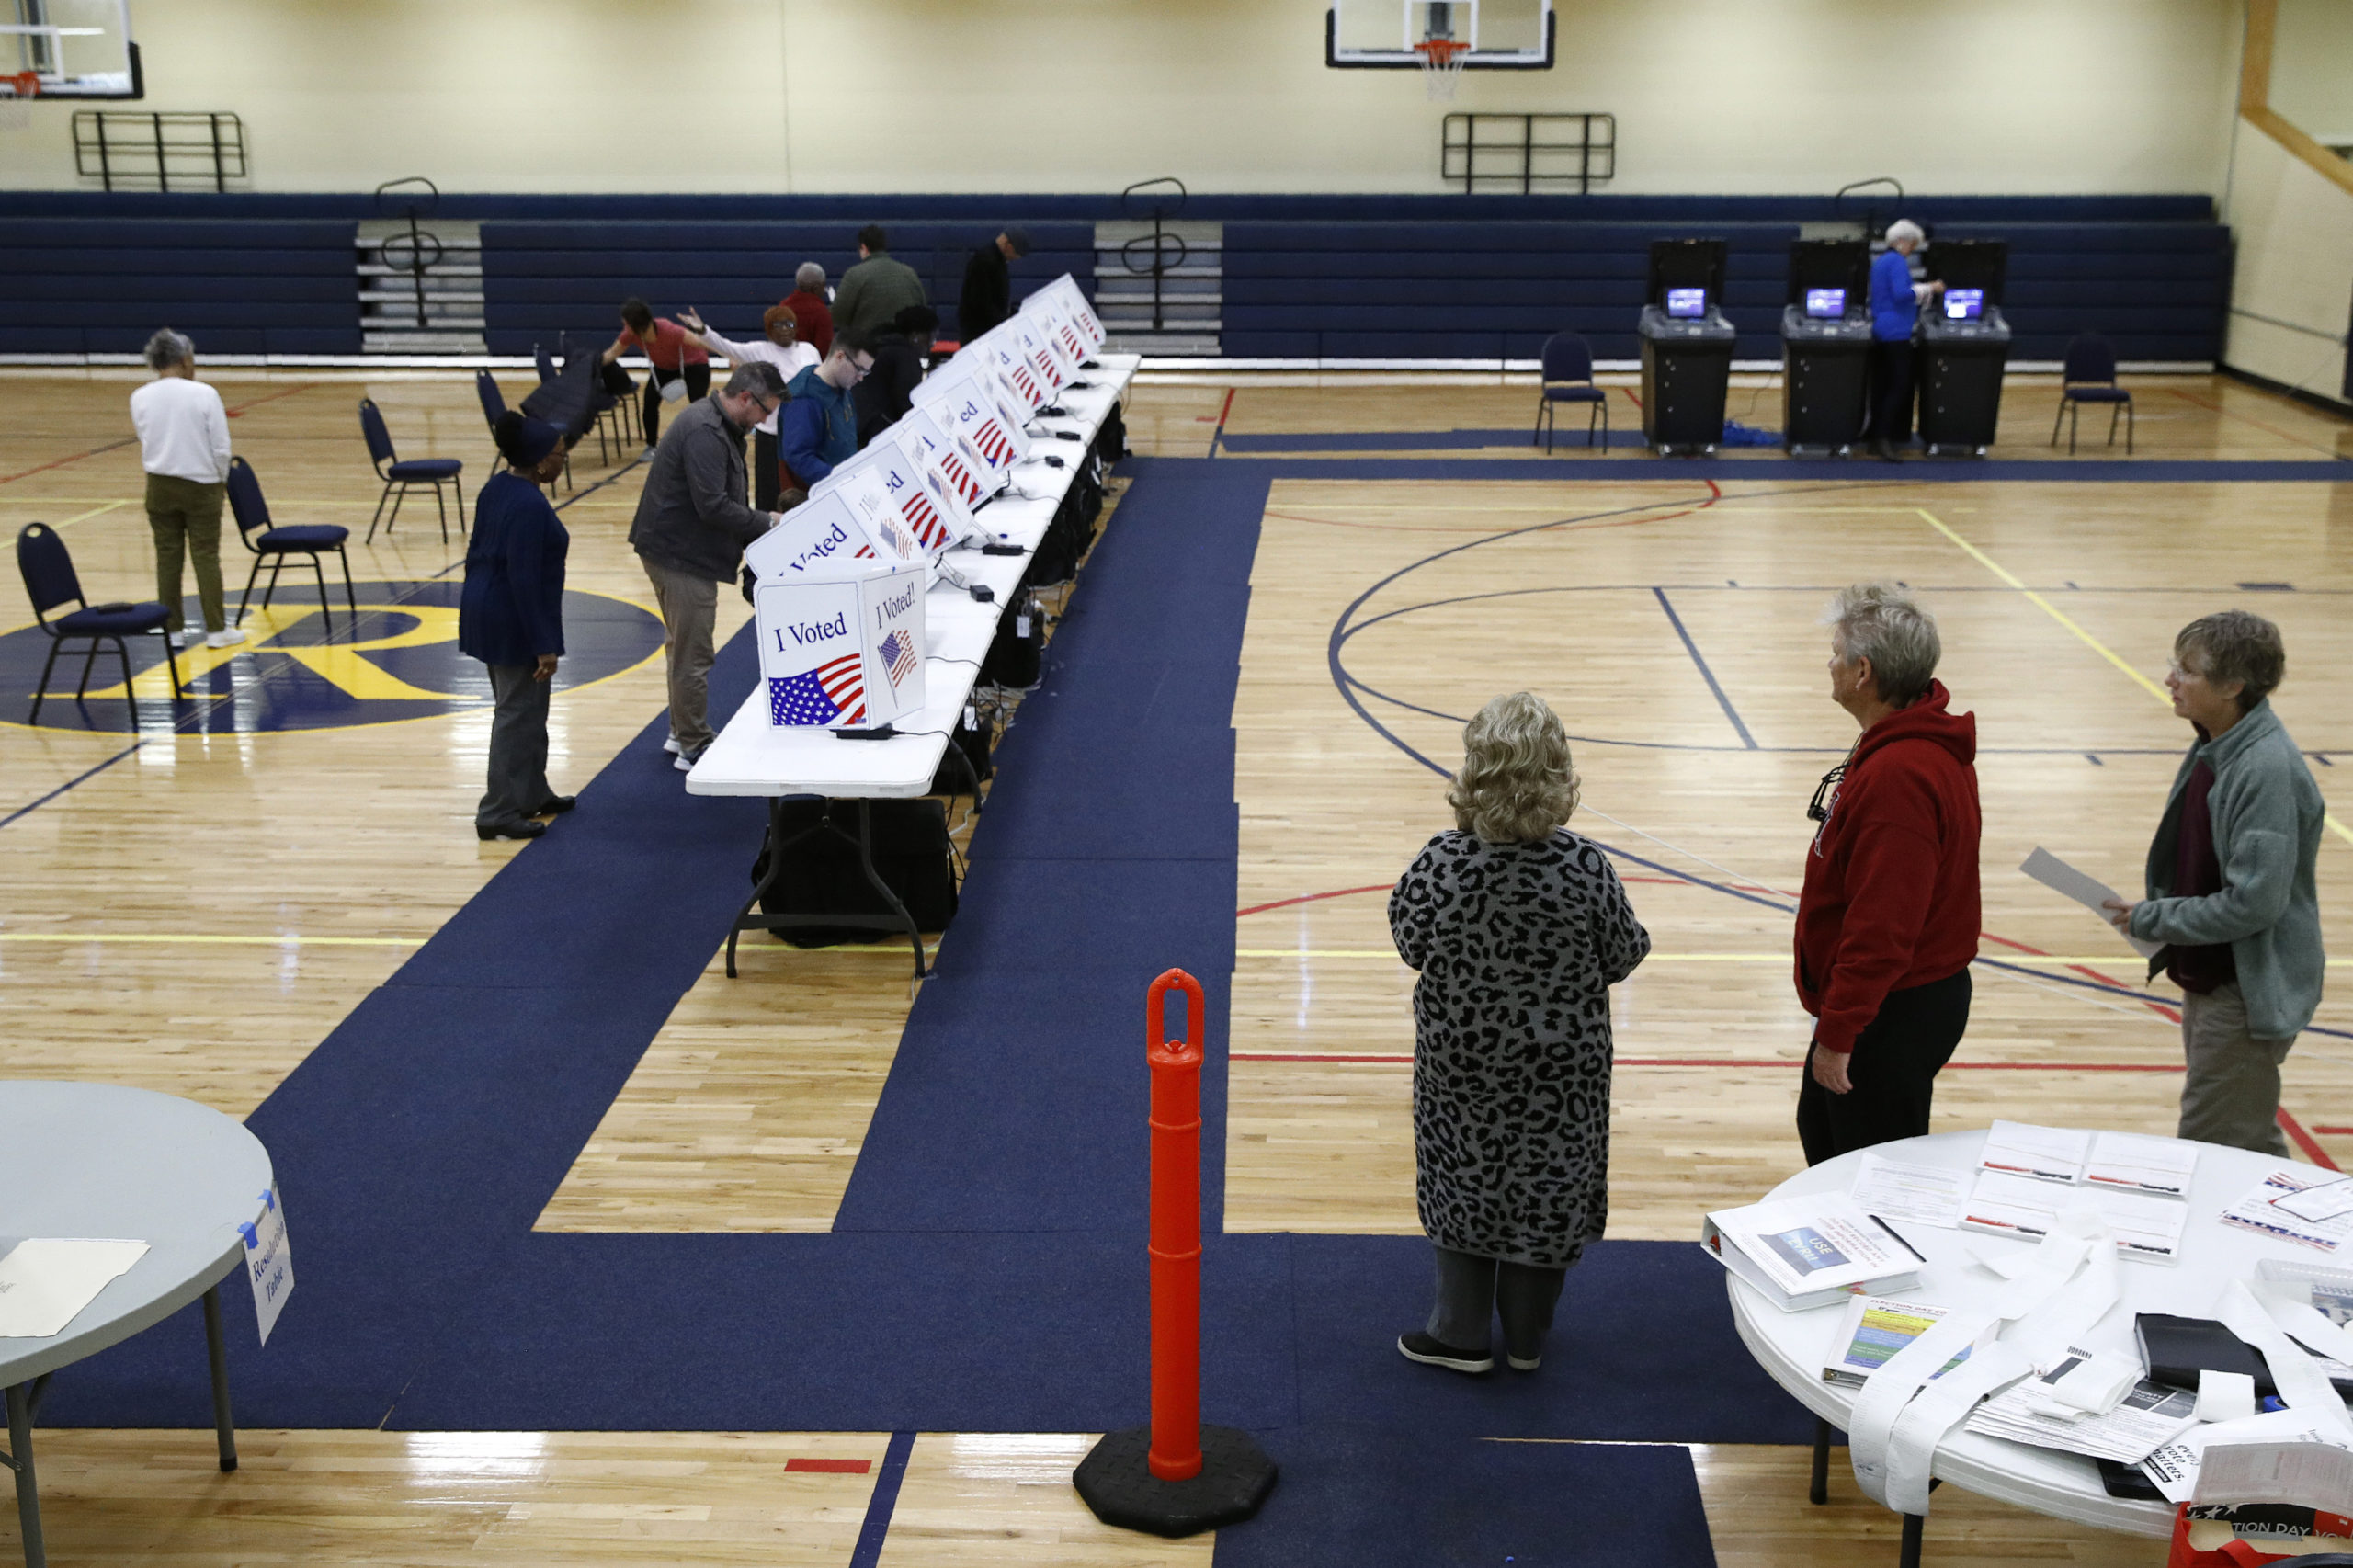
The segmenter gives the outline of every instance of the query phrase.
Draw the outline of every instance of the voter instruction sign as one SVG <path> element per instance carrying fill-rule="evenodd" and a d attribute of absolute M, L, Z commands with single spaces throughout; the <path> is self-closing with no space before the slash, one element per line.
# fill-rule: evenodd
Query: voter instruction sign
<path fill-rule="evenodd" d="M 261 1210 L 253 1221 L 238 1225 L 244 1244 L 244 1259 L 254 1299 L 261 1344 L 265 1344 L 295 1283 L 283 1205 L 273 1185 L 260 1195 Z"/>
<path fill-rule="evenodd" d="M 906 567 L 846 582 L 761 581 L 754 596 L 768 721 L 775 727 L 872 728 L 893 722 L 923 707 L 926 646 L 925 597 L 927 573 L 920 567 Z"/>

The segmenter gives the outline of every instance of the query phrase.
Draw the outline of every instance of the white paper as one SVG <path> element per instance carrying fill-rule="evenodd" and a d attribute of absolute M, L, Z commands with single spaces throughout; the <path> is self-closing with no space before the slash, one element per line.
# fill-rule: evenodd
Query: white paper
<path fill-rule="evenodd" d="M 1988 1131 L 1979 1162 L 1982 1168 L 2063 1185 L 2073 1185 L 2080 1179 L 2092 1135 L 2085 1130 L 2052 1128 L 1996 1119 Z"/>
<path fill-rule="evenodd" d="M 2311 1166 L 2282 1165 L 2274 1169 L 2263 1182 L 2226 1208 L 2219 1217 L 2225 1223 L 2322 1251 L 2335 1251 L 2353 1230 L 2353 1211 L 2317 1221 L 2304 1219 L 2280 1207 L 2276 1200 L 2342 1180 L 2338 1173 L 2320 1171 Z"/>
<path fill-rule="evenodd" d="M 2289 1440 L 2218 1443 L 2210 1440 L 2205 1448 L 2192 1498 L 2199 1505 L 2282 1505 L 2353 1515 L 2353 1452 L 2331 1444 Z"/>
<path fill-rule="evenodd" d="M 2248 1418 L 2256 1414 L 2255 1382 L 2252 1374 L 2223 1371 L 2209 1368 L 2200 1369 L 2197 1391 L 2197 1415 L 2201 1422 L 2221 1423 Z"/>
<path fill-rule="evenodd" d="M 2086 1166 L 2085 1178 L 2086 1185 L 2180 1198 L 2187 1196 L 2199 1156 L 2196 1145 L 2179 1139 L 2101 1131 L 2097 1134 Z"/>
<path fill-rule="evenodd" d="M 1962 1229 L 2039 1239 L 2052 1229 L 2062 1212 L 2081 1207 L 2095 1212 L 2112 1232 L 2119 1255 L 2143 1261 L 2170 1262 L 2177 1259 L 2188 1213 L 2188 1205 L 2173 1199 L 2097 1188 L 2065 1189 L 2050 1183 L 1997 1170 L 1983 1170 L 1960 1221 Z"/>
<path fill-rule="evenodd" d="M 2110 898 L 2128 904 L 2138 901 L 2126 899 L 2113 889 L 2064 862 L 2038 846 L 2018 869 L 2029 877 L 2088 908 L 2145 959 L 2154 955 L 2162 945 L 2144 941 L 2121 931 L 2112 924 L 2103 903 Z"/>
<path fill-rule="evenodd" d="M 46 1338 L 61 1334 L 108 1283 L 129 1270 L 150 1248 L 145 1241 L 105 1239 L 29 1238 L 21 1241 L 0 1260 L 0 1337 Z"/>
<path fill-rule="evenodd" d="M 2329 1220 L 2353 1211 L 2353 1180 L 2339 1179 L 2297 1192 L 2284 1195 L 2273 1200 L 2273 1206 L 2301 1220 L 2314 1221 Z"/>
<path fill-rule="evenodd" d="M 2320 1442 L 2318 1416 L 2311 1412 L 2283 1410 L 2257 1415 L 2247 1420 L 2216 1425 L 2195 1425 L 2143 1459 L 2140 1467 L 2170 1503 L 2190 1502 L 2202 1464 L 2203 1452 L 2210 1443 L 2296 1440 Z"/>
<path fill-rule="evenodd" d="M 273 1186 L 259 1196 L 262 1208 L 254 1221 L 238 1226 L 244 1242 L 246 1272 L 252 1288 L 261 1343 L 265 1344 L 294 1285 L 290 1243 L 282 1205 Z"/>
<path fill-rule="evenodd" d="M 2117 1407 L 2102 1415 L 2079 1414 L 2058 1403 L 2049 1389 L 2094 1356 L 2086 1350 L 2071 1349 L 2064 1358 L 2036 1378 L 2024 1380 L 1989 1399 L 1972 1414 L 1966 1425 L 1971 1430 L 2015 1441 L 2109 1459 L 2120 1463 L 2136 1463 L 2196 1424 L 2195 1401 L 2189 1394 L 2145 1381 L 2138 1383 Z"/>
<path fill-rule="evenodd" d="M 1946 1229 L 1958 1227 L 1971 1181 L 1969 1171 L 1900 1163 L 1866 1152 L 1848 1195 L 1862 1210 L 1890 1221 L 1906 1221 Z"/>

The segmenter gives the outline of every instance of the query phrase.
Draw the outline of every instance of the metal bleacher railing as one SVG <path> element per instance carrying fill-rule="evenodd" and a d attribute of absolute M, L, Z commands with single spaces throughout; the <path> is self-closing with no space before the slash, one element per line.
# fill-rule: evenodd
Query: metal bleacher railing
<path fill-rule="evenodd" d="M 226 192 L 232 180 L 243 180 L 248 173 L 241 118 L 231 112 L 170 112 L 82 109 L 74 111 L 71 124 L 78 176 L 97 178 L 105 191 L 153 188 L 162 191 L 200 189 Z"/>
<path fill-rule="evenodd" d="M 1483 188 L 1515 191 L 1523 195 L 1573 191 L 1583 196 L 1614 176 L 1616 126 L 1614 114 L 1603 112 L 1539 113 L 1447 113 L 1441 126 L 1441 176 L 1468 195 Z"/>

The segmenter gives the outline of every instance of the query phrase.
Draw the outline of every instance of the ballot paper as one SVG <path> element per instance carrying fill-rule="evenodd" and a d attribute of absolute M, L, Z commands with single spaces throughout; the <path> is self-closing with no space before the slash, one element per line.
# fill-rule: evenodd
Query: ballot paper
<path fill-rule="evenodd" d="M 2052 1128 L 1996 1119 L 1986 1134 L 1980 1159 L 1981 1168 L 2062 1185 L 2074 1185 L 2081 1178 L 2092 1134 L 2083 1130 Z"/>
<path fill-rule="evenodd" d="M 2198 1159 L 2197 1145 L 2179 1139 L 2101 1131 L 2096 1136 L 2084 1171 L 2086 1185 L 2186 1199 Z"/>
<path fill-rule="evenodd" d="M 2340 1174 L 2303 1165 L 2284 1165 L 2275 1168 L 2263 1182 L 2226 1208 L 2219 1217 L 2227 1224 L 2322 1251 L 2335 1251 L 2353 1230 L 2353 1210 L 2321 1219 L 2308 1219 L 2280 1206 L 2279 1199 L 2296 1198 L 2311 1189 L 2335 1185 L 2344 1179 Z"/>
<path fill-rule="evenodd" d="M 150 1249 L 147 1242 L 131 1240 L 52 1238 L 22 1239 L 0 1259 L 0 1337 L 48 1338 L 63 1331 L 108 1283 L 127 1271 Z"/>
<path fill-rule="evenodd" d="M 1966 1423 L 1969 1430 L 2036 1446 L 2076 1452 L 2125 1464 L 2136 1464 L 2196 1424 L 2194 1395 L 2142 1381 L 2112 1410 L 2097 1415 L 2070 1412 L 2050 1394 L 2049 1389 L 2093 1353 L 2072 1347 L 2065 1356 L 2036 1377 L 2021 1381 L 1976 1407 Z"/>
<path fill-rule="evenodd" d="M 2088 908 L 2144 959 L 2156 953 L 2162 945 L 2124 934 L 2109 921 L 2109 912 L 2103 907 L 2104 901 L 2112 899 L 2124 903 L 2134 903 L 2038 846 L 2019 869 L 2023 873 Z"/>
<path fill-rule="evenodd" d="M 2353 1179 L 2339 1179 L 2275 1199 L 2272 1205 L 2298 1219 L 2312 1221 L 2327 1221 L 2353 1211 Z"/>
<path fill-rule="evenodd" d="M 2323 1444 L 2321 1416 L 2317 1412 L 2285 1409 L 2234 1422 L 2194 1425 L 2175 1438 L 2159 1446 L 2140 1461 L 2140 1468 L 2169 1502 L 2179 1504 L 2190 1501 L 2197 1488 L 2205 1449 L 2211 1444 L 2299 1442 Z"/>
<path fill-rule="evenodd" d="M 2039 1240 L 2054 1227 L 2060 1212 L 2080 1204 L 2093 1210 L 2114 1234 L 2119 1255 L 2144 1262 L 2177 1262 L 2189 1210 L 2180 1200 L 2099 1188 L 2067 1189 L 1998 1170 L 1982 1170 L 1961 1221 L 1961 1228 Z"/>
<path fill-rule="evenodd" d="M 1848 1194 L 1858 1207 L 1884 1220 L 1914 1222 L 1947 1229 L 1958 1227 L 1969 1189 L 1971 1174 L 1965 1170 L 1905 1164 L 1865 1152 Z"/>
<path fill-rule="evenodd" d="M 1948 1307 L 1902 1301 L 1877 1296 L 1851 1297 L 1837 1334 L 1833 1336 L 1833 1353 L 1822 1374 L 1824 1383 L 1852 1390 L 1860 1388 L 1871 1374 L 1950 1312 Z M 1931 1377 L 1939 1377 L 1968 1359 L 1972 1350 L 1995 1340 L 2001 1323 L 1989 1318 L 1975 1346 L 1962 1348 Z"/>

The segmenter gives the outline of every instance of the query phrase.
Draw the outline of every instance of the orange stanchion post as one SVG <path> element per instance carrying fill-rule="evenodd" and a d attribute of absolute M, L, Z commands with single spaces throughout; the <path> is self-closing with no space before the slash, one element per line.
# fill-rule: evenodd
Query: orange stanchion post
<path fill-rule="evenodd" d="M 1096 1516 L 1108 1523 L 1175 1538 L 1236 1523 L 1254 1516 L 1274 1485 L 1277 1469 L 1245 1432 L 1200 1423 L 1200 1075 L 1205 1055 L 1205 998 L 1199 981 L 1174 968 L 1154 980 L 1147 993 L 1146 1061 L 1150 1074 L 1150 1153 L 1151 1425 L 1107 1434 L 1074 1471 L 1074 1484 Z M 1187 1033 L 1172 1040 L 1166 1034 L 1165 1011 L 1170 991 L 1181 990 L 1187 1001 Z"/>

